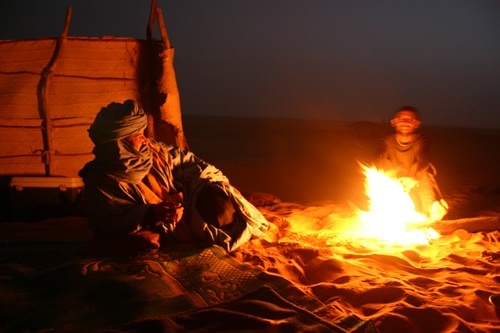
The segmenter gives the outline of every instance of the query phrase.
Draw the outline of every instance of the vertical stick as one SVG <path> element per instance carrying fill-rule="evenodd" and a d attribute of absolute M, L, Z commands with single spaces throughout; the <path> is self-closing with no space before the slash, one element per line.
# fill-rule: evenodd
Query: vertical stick
<path fill-rule="evenodd" d="M 148 24 L 147 29 L 147 39 L 150 40 L 152 39 L 152 31 L 155 19 L 156 12 L 155 10 L 157 6 L 157 0 L 152 0 L 151 2 L 150 15 Z"/>
<path fill-rule="evenodd" d="M 39 95 L 41 106 L 41 110 L 43 117 L 43 126 L 45 147 L 45 151 L 46 175 L 51 176 L 52 174 L 54 149 L 53 151 L 53 124 L 49 102 L 49 96 L 48 91 L 50 82 L 54 75 L 53 70 L 56 64 L 59 55 L 67 36 L 72 12 L 72 6 L 68 6 L 65 22 L 65 25 L 61 37 L 56 44 L 53 55 L 48 64 L 44 69 L 39 85 Z"/>
<path fill-rule="evenodd" d="M 162 13 L 161 8 L 156 8 L 156 15 L 157 17 L 160 30 L 160 31 L 165 48 L 166 49 L 170 49 L 171 47 L 167 32 L 164 21 Z"/>
<path fill-rule="evenodd" d="M 72 13 L 72 6 L 68 6 L 68 10 L 67 11 L 65 23 L 63 32 L 62 33 L 62 37 L 64 38 L 67 36 Z"/>

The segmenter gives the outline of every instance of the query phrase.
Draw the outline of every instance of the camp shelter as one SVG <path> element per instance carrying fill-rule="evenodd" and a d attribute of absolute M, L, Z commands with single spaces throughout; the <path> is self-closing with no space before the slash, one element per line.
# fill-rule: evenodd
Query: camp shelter
<path fill-rule="evenodd" d="M 128 99 L 138 100 L 148 115 L 148 128 L 146 133 L 148 137 L 175 144 L 182 148 L 188 149 L 182 126 L 180 102 L 173 63 L 174 51 L 170 44 L 161 11 L 152 0 L 149 22 L 145 22 L 145 39 L 109 37 L 79 37 L 67 36 L 71 19 L 72 7 L 68 8 L 64 28 L 60 37 L 26 40 L 0 40 L 0 141 L 0 175 L 3 185 L 9 177 L 17 176 L 56 177 L 78 177 L 78 172 L 86 162 L 93 158 L 92 151 L 93 145 L 86 132 L 100 109 L 112 102 L 122 102 Z M 152 30 L 156 23 L 162 40 L 153 39 Z"/>
<path fill-rule="evenodd" d="M 69 8 L 64 31 L 60 37 L 31 40 L 0 40 L 0 139 L 2 143 L 0 150 L 0 175 L 15 175 L 75 176 L 84 163 L 92 158 L 92 143 L 88 137 L 87 129 L 100 108 L 112 102 L 122 102 L 128 99 L 135 99 L 143 106 L 150 118 L 150 125 L 147 134 L 151 137 L 177 143 L 182 147 L 186 146 L 181 119 L 179 97 L 173 65 L 174 50 L 170 45 L 159 9 L 152 11 L 152 15 L 157 17 L 163 40 L 106 37 L 69 37 L 67 33 L 71 12 Z"/>

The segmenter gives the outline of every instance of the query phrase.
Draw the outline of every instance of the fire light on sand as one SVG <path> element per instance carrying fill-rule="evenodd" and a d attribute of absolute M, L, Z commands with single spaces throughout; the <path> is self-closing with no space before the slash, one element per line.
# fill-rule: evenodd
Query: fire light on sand
<path fill-rule="evenodd" d="M 365 192 L 368 197 L 369 203 L 368 211 L 360 211 L 358 216 L 359 220 L 352 231 L 355 236 L 365 238 L 372 238 L 387 244 L 403 245 L 412 244 L 428 244 L 432 240 L 440 237 L 439 233 L 428 226 L 430 220 L 424 215 L 416 211 L 415 206 L 408 192 L 414 187 L 418 186 L 418 182 L 410 178 L 394 178 L 390 173 L 380 170 L 375 167 L 368 167 L 361 164 L 365 177 Z"/>
<path fill-rule="evenodd" d="M 334 205 L 327 205 L 323 207 L 313 207 L 305 208 L 287 217 L 289 223 L 290 233 L 281 236 L 280 243 L 298 242 L 316 248 L 320 248 L 324 245 L 331 246 L 337 246 L 341 244 L 347 244 L 350 249 L 359 252 L 363 252 L 369 249 L 391 253 L 395 250 L 400 251 L 402 247 L 411 247 L 431 244 L 436 245 L 441 236 L 436 230 L 429 226 L 435 222 L 417 211 L 409 193 L 412 188 L 419 185 L 416 180 L 409 178 L 396 178 L 388 172 L 360 164 L 365 177 L 364 185 L 366 194 L 368 198 L 368 207 L 366 211 L 351 205 L 347 210 L 343 207 L 334 208 Z"/>

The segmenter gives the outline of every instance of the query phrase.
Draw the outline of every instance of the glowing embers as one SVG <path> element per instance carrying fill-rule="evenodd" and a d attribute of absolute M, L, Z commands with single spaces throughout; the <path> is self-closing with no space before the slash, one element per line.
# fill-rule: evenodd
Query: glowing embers
<path fill-rule="evenodd" d="M 355 234 L 360 237 L 375 238 L 389 244 L 429 244 L 429 241 L 440 237 L 439 233 L 433 229 L 428 227 L 429 219 L 424 215 L 414 210 L 415 206 L 409 194 L 410 189 L 418 185 L 416 181 L 410 178 L 393 178 L 387 173 L 374 167 L 368 167 L 361 164 L 365 177 L 365 192 L 368 197 L 368 211 L 360 211 L 359 216 L 359 224 Z"/>

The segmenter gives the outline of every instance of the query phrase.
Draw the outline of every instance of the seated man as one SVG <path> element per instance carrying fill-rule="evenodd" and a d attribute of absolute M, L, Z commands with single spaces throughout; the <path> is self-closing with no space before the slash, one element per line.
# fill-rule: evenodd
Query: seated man
<path fill-rule="evenodd" d="M 393 172 L 405 185 L 405 181 L 413 187 L 409 192 L 410 196 L 415 204 L 416 210 L 427 216 L 430 220 L 437 221 L 441 220 L 447 212 L 448 206 L 442 197 L 441 193 L 435 178 L 436 171 L 429 159 L 428 152 L 428 141 L 422 134 L 418 132 L 421 123 L 417 109 L 411 106 L 404 106 L 397 110 L 391 122 L 391 124 L 395 131 L 383 139 L 377 162 L 377 167 L 384 170 Z M 416 187 L 412 180 L 417 180 Z"/>
<path fill-rule="evenodd" d="M 232 251 L 251 238 L 263 236 L 268 227 L 268 223 L 262 214 L 235 189 L 221 171 L 197 157 L 191 152 L 182 150 L 175 146 L 148 139 L 143 135 L 147 125 L 147 117 L 144 111 L 135 101 L 128 100 L 123 103 L 112 103 L 100 110 L 89 130 L 89 135 L 95 146 L 93 150 L 94 159 L 85 165 L 79 173 L 84 182 L 83 204 L 87 215 L 89 226 L 98 236 L 111 236 L 116 237 L 137 234 L 144 231 L 149 231 L 160 234 L 162 240 L 175 240 L 190 241 L 204 245 L 218 244 L 228 251 Z"/>

